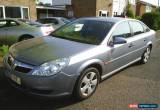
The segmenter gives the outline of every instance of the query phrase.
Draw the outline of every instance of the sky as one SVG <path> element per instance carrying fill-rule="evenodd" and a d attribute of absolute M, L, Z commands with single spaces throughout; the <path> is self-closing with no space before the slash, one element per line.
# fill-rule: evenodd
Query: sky
<path fill-rule="evenodd" d="M 158 5 L 158 0 L 141 0 L 147 2 L 148 2 L 155 5 Z M 38 0 L 41 2 L 48 3 L 52 3 L 52 0 Z M 159 0 L 159 1 L 160 1 L 160 0 Z"/>

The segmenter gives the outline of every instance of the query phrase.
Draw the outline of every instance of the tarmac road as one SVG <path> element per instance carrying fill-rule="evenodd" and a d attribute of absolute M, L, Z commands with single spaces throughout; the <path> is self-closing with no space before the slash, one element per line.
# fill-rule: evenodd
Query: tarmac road
<path fill-rule="evenodd" d="M 46 101 L 40 99 L 36 99 L 29 96 L 25 95 L 20 92 L 13 89 L 6 81 L 3 77 L 2 72 L 3 74 L 3 67 L 0 68 L 0 110 L 52 110 L 56 109 L 63 110 L 129 110 L 131 109 L 127 106 L 130 104 L 147 103 L 155 103 L 160 104 L 160 39 L 156 44 L 152 52 L 152 55 L 150 61 L 146 64 L 142 65 L 138 64 L 135 64 L 125 69 L 111 77 L 103 81 L 99 86 L 96 92 L 93 96 L 86 100 L 82 101 L 79 102 L 71 98 L 58 99 Z"/>

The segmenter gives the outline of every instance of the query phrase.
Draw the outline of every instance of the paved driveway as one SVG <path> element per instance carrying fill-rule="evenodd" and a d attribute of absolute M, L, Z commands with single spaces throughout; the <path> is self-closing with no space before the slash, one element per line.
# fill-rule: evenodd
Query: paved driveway
<path fill-rule="evenodd" d="M 29 96 L 23 94 L 18 91 L 14 90 L 7 82 L 4 78 L 2 74 L 4 70 L 2 66 L 0 69 L 0 110 L 52 110 L 56 109 L 67 110 L 129 110 L 128 106 L 129 104 L 146 103 L 156 103 L 160 104 L 160 41 L 157 41 L 157 42 L 152 53 L 151 59 L 150 60 L 147 64 L 143 65 L 135 64 L 127 68 L 111 77 L 105 80 L 99 85 L 98 89 L 94 95 L 90 98 L 89 99 L 84 101 L 78 102 L 73 99 L 67 98 L 63 99 L 51 100 L 47 101 L 33 98 Z"/>

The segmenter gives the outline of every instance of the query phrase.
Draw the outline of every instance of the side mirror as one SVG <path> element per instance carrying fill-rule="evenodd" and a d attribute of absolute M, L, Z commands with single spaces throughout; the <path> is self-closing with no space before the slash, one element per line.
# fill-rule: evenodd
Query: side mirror
<path fill-rule="evenodd" d="M 113 42 L 115 44 L 122 44 L 127 43 L 126 39 L 122 37 L 114 37 Z"/>
<path fill-rule="evenodd" d="M 113 41 L 112 41 L 108 44 L 111 46 L 113 46 L 117 44 L 123 44 L 127 43 L 126 39 L 120 36 L 116 37 L 118 36 L 113 36 Z"/>

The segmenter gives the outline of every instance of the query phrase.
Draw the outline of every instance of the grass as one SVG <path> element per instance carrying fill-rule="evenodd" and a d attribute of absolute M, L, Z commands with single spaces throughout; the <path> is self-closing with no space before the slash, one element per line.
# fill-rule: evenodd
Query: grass
<path fill-rule="evenodd" d="M 10 46 L 2 45 L 4 46 L 0 46 L 0 67 L 3 59 L 3 56 L 8 53 L 9 47 Z"/>

